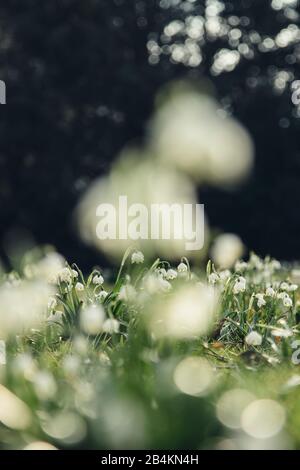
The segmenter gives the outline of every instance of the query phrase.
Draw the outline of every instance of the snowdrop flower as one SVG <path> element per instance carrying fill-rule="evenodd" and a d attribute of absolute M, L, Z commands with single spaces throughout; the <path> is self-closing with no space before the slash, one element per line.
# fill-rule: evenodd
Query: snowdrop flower
<path fill-rule="evenodd" d="M 255 296 L 257 300 L 257 304 L 259 308 L 260 308 L 266 305 L 266 301 L 264 299 L 264 294 L 259 293 L 255 295 Z"/>
<path fill-rule="evenodd" d="M 226 281 L 229 277 L 230 279 L 231 274 L 230 270 L 227 269 L 219 272 L 219 276 L 222 281 Z"/>
<path fill-rule="evenodd" d="M 51 252 L 53 253 L 49 253 L 34 266 L 30 265 L 29 272 L 26 271 L 25 275 L 31 278 L 33 277 L 44 280 L 52 284 L 56 284 L 58 282 L 60 273 L 64 267 L 65 263 L 65 259 L 59 254 L 55 252 Z"/>
<path fill-rule="evenodd" d="M 284 282 L 282 282 L 280 286 L 280 290 L 284 291 L 288 290 L 289 286 L 288 283 Z"/>
<path fill-rule="evenodd" d="M 235 283 L 233 287 L 233 293 L 236 295 L 240 293 L 240 292 L 244 292 L 246 289 L 246 279 L 243 277 L 239 277 Z"/>
<path fill-rule="evenodd" d="M 185 284 L 181 289 L 175 291 L 173 295 L 164 298 L 160 297 L 156 298 L 149 303 L 149 315 L 147 315 L 151 332 L 158 338 L 164 337 L 168 337 L 180 339 L 193 339 L 205 334 L 207 334 L 213 323 L 216 311 L 218 306 L 219 296 L 215 289 L 208 285 L 189 285 Z"/>
<path fill-rule="evenodd" d="M 241 240 L 237 235 L 229 233 L 221 235 L 217 237 L 213 245 L 211 252 L 213 261 L 219 266 L 223 268 L 231 268 L 234 264 L 243 254 L 244 250 L 244 246 Z"/>
<path fill-rule="evenodd" d="M 95 275 L 93 278 L 93 281 L 92 281 L 94 285 L 103 285 L 104 281 L 104 280 L 103 276 L 99 275 Z"/>
<path fill-rule="evenodd" d="M 246 270 L 247 270 L 248 266 L 247 262 L 238 260 L 235 264 L 235 271 L 238 272 L 242 272 Z"/>
<path fill-rule="evenodd" d="M 167 292 L 172 289 L 171 283 L 164 279 L 159 279 L 159 283 L 160 289 L 163 292 Z"/>
<path fill-rule="evenodd" d="M 134 287 L 132 285 L 128 284 L 129 285 L 123 285 L 120 290 L 118 296 L 119 300 L 124 300 L 122 301 L 129 302 L 134 301 L 134 300 L 136 296 L 136 291 Z"/>
<path fill-rule="evenodd" d="M 187 265 L 185 263 L 181 262 L 177 267 L 177 269 L 178 273 L 182 274 L 187 273 L 188 269 Z"/>
<path fill-rule="evenodd" d="M 167 272 L 165 268 L 160 268 L 156 270 L 157 274 L 164 278 L 167 276 Z"/>
<path fill-rule="evenodd" d="M 132 254 L 131 259 L 131 264 L 140 264 L 144 262 L 144 256 L 142 252 L 140 251 L 136 251 Z"/>
<path fill-rule="evenodd" d="M 280 299 L 281 300 L 289 296 L 288 295 L 286 292 L 279 292 L 281 293 L 277 293 L 277 299 Z"/>
<path fill-rule="evenodd" d="M 103 331 L 110 334 L 117 333 L 119 332 L 120 324 L 118 320 L 114 319 L 108 319 L 104 321 L 103 326 Z"/>
<path fill-rule="evenodd" d="M 280 338 L 285 338 L 293 336 L 293 331 L 289 329 L 285 329 L 275 328 L 277 329 L 273 329 L 271 333 L 274 336 Z"/>
<path fill-rule="evenodd" d="M 266 290 L 265 296 L 266 295 L 267 297 L 271 297 L 274 298 L 276 296 L 276 292 L 275 291 L 272 287 L 268 287 Z"/>
<path fill-rule="evenodd" d="M 89 306 L 82 310 L 80 317 L 80 324 L 82 329 L 86 334 L 91 335 L 96 335 L 102 331 L 103 323 L 105 319 L 105 314 L 104 310 L 102 306 L 93 304 Z"/>
<path fill-rule="evenodd" d="M 213 285 L 220 279 L 218 274 L 213 272 L 214 273 L 211 273 L 208 277 L 208 282 Z"/>
<path fill-rule="evenodd" d="M 42 400 L 47 400 L 53 398 L 56 393 L 57 389 L 57 386 L 52 374 L 47 371 L 40 371 L 35 374 L 33 381 L 33 383 L 37 396 Z"/>
<path fill-rule="evenodd" d="M 298 285 L 296 284 L 292 284 L 288 286 L 287 291 L 290 292 L 294 292 L 298 289 Z"/>
<path fill-rule="evenodd" d="M 61 270 L 59 274 L 59 279 L 61 282 L 70 283 L 72 279 L 72 274 L 69 268 L 66 267 Z"/>
<path fill-rule="evenodd" d="M 283 305 L 288 308 L 291 308 L 293 306 L 293 302 L 291 298 L 288 296 L 287 296 L 283 298 Z"/>
<path fill-rule="evenodd" d="M 62 324 L 63 320 L 63 315 L 61 311 L 54 311 L 56 312 L 52 314 L 47 318 L 47 322 L 51 324 Z"/>
<path fill-rule="evenodd" d="M 247 345 L 252 346 L 260 346 L 262 343 L 262 337 L 258 332 L 254 331 L 252 331 L 246 336 L 245 341 Z"/>
<path fill-rule="evenodd" d="M 169 269 L 166 273 L 166 279 L 169 280 L 175 280 L 173 279 L 177 278 L 177 272 L 173 269 Z"/>
<path fill-rule="evenodd" d="M 75 376 L 77 373 L 79 369 L 80 365 L 80 360 L 78 356 L 69 354 L 64 357 L 62 365 L 64 372 L 68 375 Z"/>
<path fill-rule="evenodd" d="M 5 341 L 1 340 L 0 341 L 0 365 L 5 365 L 6 363 L 6 345 Z"/>
<path fill-rule="evenodd" d="M 78 292 L 80 292 L 84 291 L 84 285 L 82 283 L 78 282 L 77 282 L 75 286 L 75 290 Z"/>
<path fill-rule="evenodd" d="M 108 294 L 109 293 L 104 290 L 102 290 L 98 295 L 97 293 L 96 299 L 102 301 L 104 301 L 108 295 Z"/>
<path fill-rule="evenodd" d="M 277 260 L 271 260 L 270 265 L 270 267 L 274 270 L 280 270 L 281 268 L 281 263 Z"/>
<path fill-rule="evenodd" d="M 57 301 L 55 297 L 50 297 L 48 303 L 48 308 L 49 310 L 53 310 L 56 306 L 57 305 Z"/>

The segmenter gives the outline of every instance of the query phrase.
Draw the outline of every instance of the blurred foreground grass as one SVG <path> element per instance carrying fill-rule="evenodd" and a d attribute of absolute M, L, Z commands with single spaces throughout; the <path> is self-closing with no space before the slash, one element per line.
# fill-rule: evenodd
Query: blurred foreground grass
<path fill-rule="evenodd" d="M 176 268 L 160 260 L 148 267 L 141 252 L 129 252 L 125 255 L 117 279 L 104 279 L 101 272 L 96 270 L 86 279 L 76 265 L 69 266 L 56 252 L 49 252 L 39 261 L 24 263 L 21 276 L 15 272 L 3 275 L 0 294 L 0 440 L 2 449 L 43 448 L 93 449 L 158 448 L 203 449 L 300 448 L 300 376 L 298 362 L 299 315 L 298 286 L 299 271 L 283 268 L 276 260 L 262 260 L 253 254 L 247 263 L 238 261 L 232 270 L 216 271 L 212 263 L 208 263 L 207 272 L 191 269 L 186 258 Z"/>

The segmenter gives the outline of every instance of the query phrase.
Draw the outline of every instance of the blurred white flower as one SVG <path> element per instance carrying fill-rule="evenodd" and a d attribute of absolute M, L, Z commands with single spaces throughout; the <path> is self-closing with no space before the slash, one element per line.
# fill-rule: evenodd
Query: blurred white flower
<path fill-rule="evenodd" d="M 110 319 L 106 319 L 103 324 L 103 331 L 110 334 L 117 333 L 119 332 L 120 324 L 118 320 L 108 318 Z"/>
<path fill-rule="evenodd" d="M 17 430 L 24 430 L 30 426 L 32 418 L 30 410 L 26 404 L 4 386 L 0 384 L 0 420 L 3 424 L 9 428 Z"/>
<path fill-rule="evenodd" d="M 219 236 L 215 239 L 211 252 L 212 258 L 215 264 L 222 268 L 231 268 L 234 264 L 243 254 L 244 250 L 244 246 L 242 242 L 238 236 L 234 234 L 227 233 Z"/>
<path fill-rule="evenodd" d="M 77 374 L 80 367 L 80 358 L 77 356 L 73 354 L 68 354 L 63 358 L 62 367 L 64 371 L 67 375 L 74 376 Z"/>
<path fill-rule="evenodd" d="M 242 272 L 247 270 L 248 268 L 248 263 L 244 261 L 239 260 L 237 261 L 236 262 L 234 268 L 236 272 Z"/>
<path fill-rule="evenodd" d="M 256 294 L 255 296 L 257 300 L 257 304 L 259 308 L 260 308 L 266 305 L 266 302 L 264 298 L 264 294 L 260 293 Z"/>
<path fill-rule="evenodd" d="M 239 277 L 236 281 L 233 287 L 233 293 L 236 295 L 242 292 L 245 292 L 246 288 L 246 279 L 243 277 Z"/>
<path fill-rule="evenodd" d="M 72 280 L 72 274 L 71 270 L 67 267 L 64 267 L 59 273 L 59 279 L 61 282 L 70 283 Z"/>
<path fill-rule="evenodd" d="M 288 296 L 287 296 L 283 298 L 283 305 L 288 308 L 291 308 L 293 306 L 293 302 L 291 298 Z"/>
<path fill-rule="evenodd" d="M 75 290 L 78 292 L 80 292 L 84 291 L 84 285 L 82 283 L 78 282 L 77 282 L 75 286 Z"/>
<path fill-rule="evenodd" d="M 173 269 L 168 269 L 168 270 L 165 275 L 167 280 L 169 281 L 171 280 L 175 280 L 173 279 L 177 278 L 177 272 Z"/>
<path fill-rule="evenodd" d="M 254 331 L 252 331 L 246 336 L 245 341 L 247 345 L 252 346 L 260 346 L 262 343 L 262 337 L 258 332 Z"/>
<path fill-rule="evenodd" d="M 35 328 L 42 324 L 45 319 L 49 300 L 55 293 L 54 287 L 51 287 L 48 283 L 41 281 L 30 281 L 26 280 L 21 282 L 18 286 L 8 286 L 4 285 L 0 287 L 0 336 L 4 339 L 9 335 L 28 330 L 30 328 Z"/>
<path fill-rule="evenodd" d="M 183 393 L 193 396 L 201 396 L 207 394 L 210 388 L 211 388 L 214 377 L 213 369 L 207 360 L 199 357 L 187 357 L 180 362 L 175 369 L 173 378 L 176 386 Z"/>
<path fill-rule="evenodd" d="M 152 123 L 151 130 L 151 141 L 154 151 L 163 162 L 176 167 L 199 181 L 205 181 L 218 185 L 234 185 L 247 176 L 252 167 L 254 151 L 252 141 L 248 133 L 237 121 L 230 117 L 222 118 L 218 112 L 218 104 L 210 97 L 186 89 L 176 94 L 159 109 Z"/>
<path fill-rule="evenodd" d="M 1 340 L 0 341 L 0 365 L 5 365 L 6 363 L 6 345 L 5 341 Z"/>
<path fill-rule="evenodd" d="M 103 285 L 104 281 L 104 279 L 102 275 L 95 275 L 93 278 L 93 284 L 96 285 Z"/>
<path fill-rule="evenodd" d="M 208 277 L 208 282 L 213 285 L 220 280 L 220 278 L 218 274 L 213 272 L 214 273 L 211 273 Z"/>
<path fill-rule="evenodd" d="M 108 295 L 108 294 L 109 293 L 104 290 L 103 290 L 96 295 L 96 299 L 101 301 L 102 303 L 105 300 Z"/>
<path fill-rule="evenodd" d="M 187 272 L 188 270 L 188 268 L 186 264 L 182 262 L 177 266 L 178 273 L 182 274 Z"/>
<path fill-rule="evenodd" d="M 280 285 L 280 290 L 284 291 L 288 290 L 289 286 L 287 282 L 282 282 Z"/>
<path fill-rule="evenodd" d="M 119 299 L 124 301 L 127 302 L 132 302 L 135 300 L 136 296 L 136 290 L 132 285 L 128 284 L 127 285 L 123 285 L 120 289 L 118 296 Z"/>
<path fill-rule="evenodd" d="M 276 294 L 275 290 L 271 287 L 267 287 L 266 292 L 266 294 L 264 294 L 268 297 L 274 298 L 276 295 Z"/>
<path fill-rule="evenodd" d="M 242 414 L 241 422 L 244 432 L 253 437 L 259 439 L 267 439 L 279 433 L 282 429 L 285 423 L 285 412 L 282 406 L 274 400 L 268 399 L 263 399 L 259 400 L 255 400 L 246 407 Z"/>
<path fill-rule="evenodd" d="M 36 451 L 42 451 L 44 450 L 46 451 L 59 450 L 51 444 L 47 442 L 41 441 L 35 441 L 25 446 L 23 450 Z"/>
<path fill-rule="evenodd" d="M 59 254 L 55 252 L 50 252 L 33 267 L 35 278 L 42 279 L 53 284 L 58 282 L 59 275 L 65 265 L 65 259 Z"/>
<path fill-rule="evenodd" d="M 94 304 L 85 308 L 81 311 L 80 318 L 80 324 L 81 328 L 86 334 L 91 335 L 97 335 L 102 331 L 103 323 L 105 319 L 105 313 L 103 307 L 100 305 L 94 305 Z"/>
<path fill-rule="evenodd" d="M 134 251 L 136 252 L 132 253 L 131 259 L 131 263 L 134 264 L 140 264 L 144 262 L 144 256 L 142 252 L 140 251 Z"/>
<path fill-rule="evenodd" d="M 242 389 L 233 389 L 223 393 L 217 403 L 216 408 L 217 416 L 220 421 L 226 426 L 231 429 L 239 429 L 242 425 L 241 420 L 242 414 L 244 410 L 255 398 L 249 391 Z"/>
<path fill-rule="evenodd" d="M 54 378 L 52 374 L 45 370 L 41 371 L 39 371 L 35 374 L 33 378 L 33 382 L 34 388 L 39 399 L 44 400 L 52 399 L 55 395 L 57 391 L 57 386 Z"/>
<path fill-rule="evenodd" d="M 298 288 L 299 286 L 296 284 L 290 284 L 286 290 L 289 292 L 295 292 Z"/>
<path fill-rule="evenodd" d="M 166 298 L 160 297 L 155 301 L 151 298 L 148 306 L 149 314 L 147 318 L 151 332 L 157 337 L 168 337 L 180 339 L 191 339 L 206 334 L 209 330 L 214 320 L 219 298 L 218 294 L 213 287 L 206 285 L 189 285 L 174 291 L 175 292 Z"/>

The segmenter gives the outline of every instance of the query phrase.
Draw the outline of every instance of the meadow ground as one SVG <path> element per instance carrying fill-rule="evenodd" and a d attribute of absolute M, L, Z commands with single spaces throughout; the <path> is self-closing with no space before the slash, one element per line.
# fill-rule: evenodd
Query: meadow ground
<path fill-rule="evenodd" d="M 168 262 L 157 260 L 150 267 L 140 252 L 126 253 L 116 279 L 103 278 L 103 273 L 95 270 L 85 279 L 77 265 L 67 265 L 57 253 L 49 252 L 37 263 L 25 263 L 22 276 L 12 273 L 4 275 L 0 292 L 1 308 L 0 428 L 1 448 L 118 449 L 134 448 L 177 449 L 286 449 L 300 447 L 299 363 L 300 359 L 298 282 L 300 275 L 298 270 L 281 266 L 279 262 L 251 255 L 248 262 L 238 261 L 232 270 L 217 271 L 210 261 L 205 272 L 190 267 L 186 258 L 173 268 Z"/>

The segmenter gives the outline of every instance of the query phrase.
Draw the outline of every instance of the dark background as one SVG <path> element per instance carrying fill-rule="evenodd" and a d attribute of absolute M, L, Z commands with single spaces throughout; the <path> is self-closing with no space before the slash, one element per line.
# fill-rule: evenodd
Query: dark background
<path fill-rule="evenodd" d="M 165 25 L 173 18 L 184 18 L 187 14 L 180 1 L 175 7 L 155 0 L 22 0 L 4 0 L 0 7 L 0 78 L 7 84 L 7 105 L 0 107 L 0 234 L 2 257 L 8 242 L 19 229 L 26 230 L 33 235 L 38 243 L 51 243 L 70 260 L 86 268 L 96 263 L 100 258 L 92 250 L 81 245 L 70 222 L 72 211 L 81 194 L 93 179 L 108 170 L 119 150 L 130 141 L 143 138 L 146 124 L 153 110 L 155 95 L 162 85 L 173 79 L 189 76 L 194 79 L 208 77 L 213 55 L 222 47 L 229 47 L 221 40 L 208 42 L 203 46 L 204 60 L 196 69 L 173 63 L 166 54 L 155 66 L 150 64 L 146 45 L 149 38 L 159 39 Z M 201 195 L 207 208 L 211 225 L 240 234 L 247 246 L 262 255 L 270 254 L 281 259 L 300 259 L 300 133 L 300 120 L 292 103 L 290 87 L 281 93 L 275 93 L 271 83 L 275 67 L 293 72 L 296 79 L 300 77 L 300 45 L 294 45 L 267 53 L 256 52 L 252 60 L 242 60 L 234 71 L 211 78 L 218 97 L 249 130 L 256 144 L 255 172 L 244 186 L 233 192 L 204 188 Z M 270 8 L 270 0 L 243 0 L 226 3 L 225 15 L 247 16 L 250 21 L 244 31 L 257 30 L 262 35 L 276 35 L 284 26 L 298 21 Z M 198 14 L 203 13 L 204 1 L 197 1 L 188 7 Z"/>

